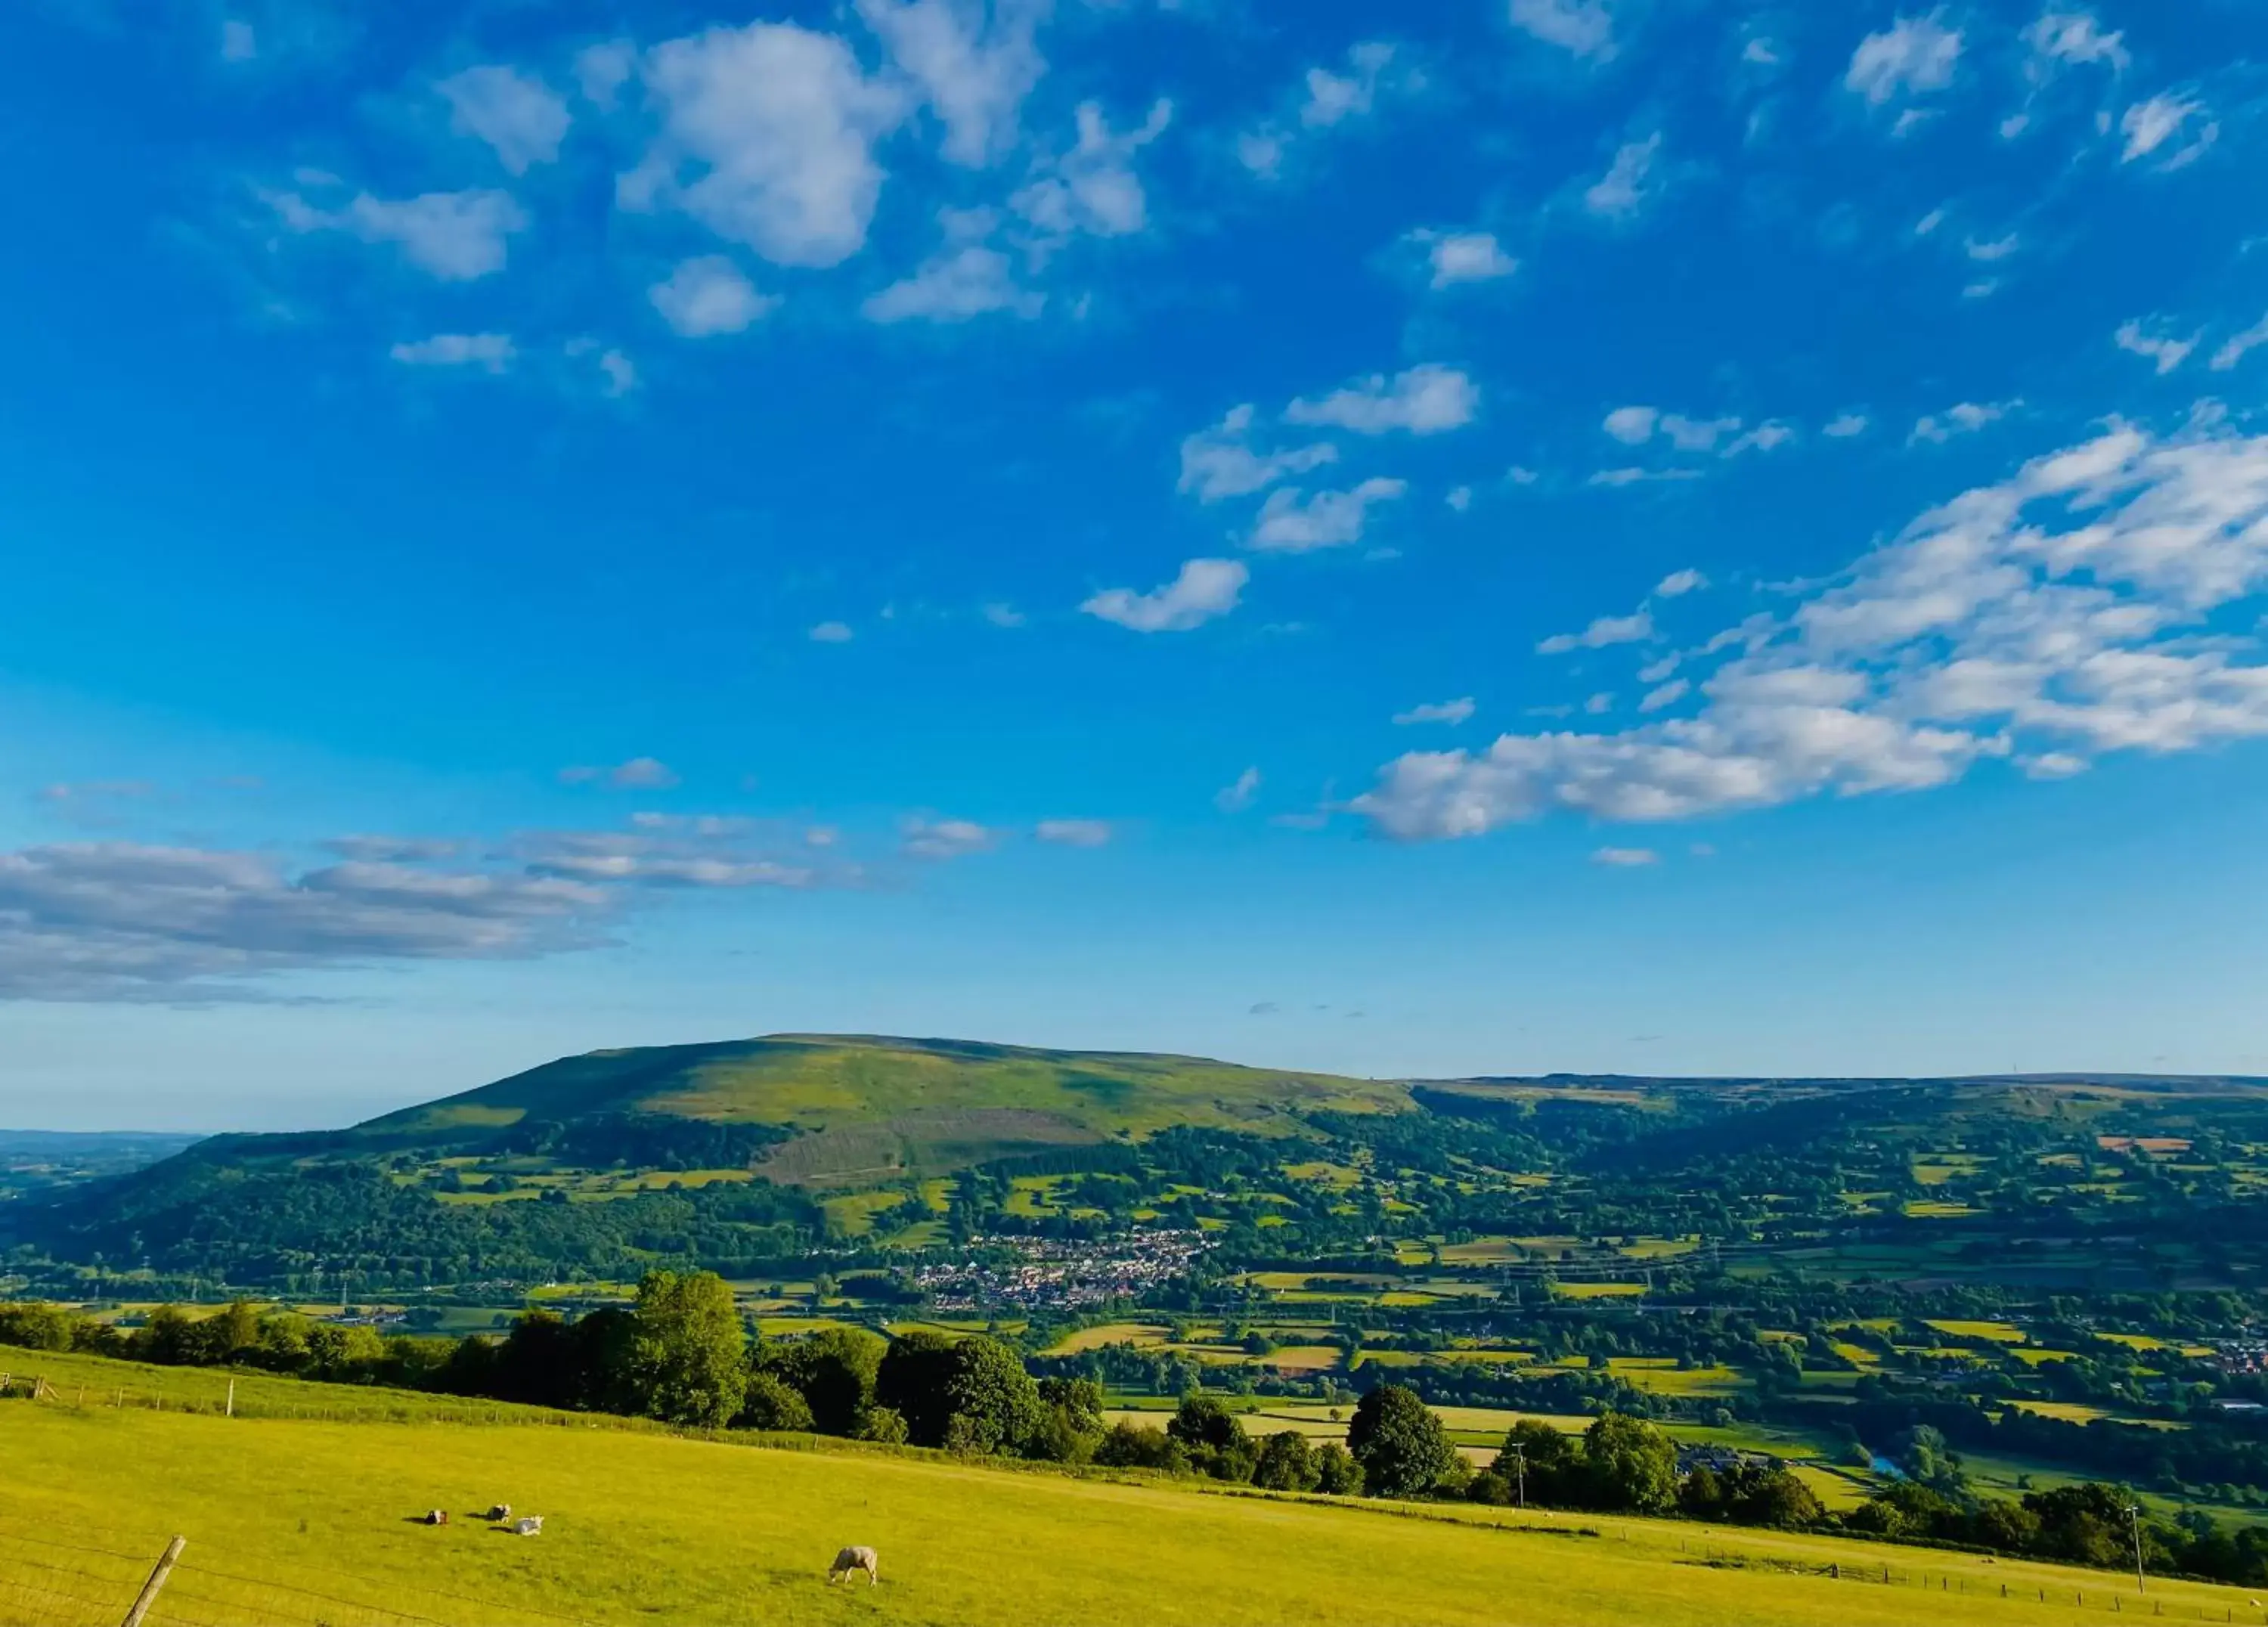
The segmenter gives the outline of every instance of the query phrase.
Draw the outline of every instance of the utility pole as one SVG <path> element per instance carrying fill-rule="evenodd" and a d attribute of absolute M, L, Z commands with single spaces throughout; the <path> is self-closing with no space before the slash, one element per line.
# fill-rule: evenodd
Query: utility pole
<path fill-rule="evenodd" d="M 1519 1509 L 1524 1513 L 1525 1506 L 1525 1475 L 1524 1447 L 1515 1445 L 1513 1448 L 1515 1464 L 1518 1505 Z"/>
<path fill-rule="evenodd" d="M 2133 1542 L 2138 1588 L 2138 1594 L 2146 1593 L 2143 1552 L 2140 1537 L 2139 1520 L 2142 1511 L 2140 1505 L 2129 1505 L 2126 1512 L 2130 1520 Z"/>

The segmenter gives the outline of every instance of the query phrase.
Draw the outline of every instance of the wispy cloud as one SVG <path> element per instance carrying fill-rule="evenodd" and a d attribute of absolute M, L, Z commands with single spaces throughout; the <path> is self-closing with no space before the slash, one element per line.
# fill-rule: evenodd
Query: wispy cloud
<path fill-rule="evenodd" d="M 1421 364 L 1393 376 L 1373 375 L 1319 399 L 1296 399 L 1285 411 L 1285 421 L 1298 424 L 1334 426 L 1363 435 L 1379 435 L 1398 431 L 1424 436 L 1462 428 L 1475 419 L 1481 393 L 1471 379 L 1460 369 L 1439 364 Z"/>
<path fill-rule="evenodd" d="M 670 789 L 681 784 L 679 777 L 664 763 L 651 756 L 640 756 L 611 767 L 579 765 L 560 769 L 557 778 L 564 784 L 603 784 L 616 789 Z"/>
<path fill-rule="evenodd" d="M 1442 703 L 1423 703 L 1395 715 L 1392 720 L 1395 725 L 1404 726 L 1431 724 L 1461 725 L 1471 718 L 1476 709 L 1473 697 L 1467 696 Z"/>

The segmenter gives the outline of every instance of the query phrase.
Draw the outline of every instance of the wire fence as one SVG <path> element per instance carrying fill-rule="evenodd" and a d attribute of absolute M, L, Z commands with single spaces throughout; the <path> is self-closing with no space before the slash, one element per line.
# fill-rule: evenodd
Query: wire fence
<path fill-rule="evenodd" d="M 120 1627 L 156 1572 L 165 1572 L 142 1622 L 145 1627 L 588 1627 L 582 1617 L 422 1586 L 378 1581 L 309 1564 L 272 1567 L 225 1558 L 207 1563 L 193 1540 L 169 1568 L 161 1563 L 167 1546 L 162 1540 L 135 1541 L 120 1534 L 44 1526 L 37 1534 L 15 1519 L 0 1529 L 0 1620 L 13 1627 Z"/>

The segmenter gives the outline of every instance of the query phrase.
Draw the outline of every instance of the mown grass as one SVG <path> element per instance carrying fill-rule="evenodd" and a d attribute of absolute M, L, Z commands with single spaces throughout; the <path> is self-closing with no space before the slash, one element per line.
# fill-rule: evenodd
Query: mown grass
<path fill-rule="evenodd" d="M 1592 1520 L 1449 1506 L 1336 1505 L 996 1469 L 875 1452 L 779 1450 L 616 1431 L 296 1422 L 107 1410 L 11 1402 L 0 1423 L 0 1529 L 97 1547 L 126 1558 L 85 1557 L 74 1582 L 94 1603 L 56 1623 L 115 1621 L 130 1594 L 134 1562 L 178 1532 L 189 1539 L 180 1621 L 519 1623 L 545 1619 L 721 1623 L 1652 1623 L 1686 1627 L 1835 1622 L 1844 1627 L 2091 1621 L 2108 1613 L 2116 1576 L 1851 1542 L 1643 1520 Z M 844 1542 L 871 1542 L 882 1555 L 881 1587 L 828 1588 L 822 1567 Z M 2161 1583 L 2152 1593 L 2176 1621 L 2244 1606 L 2230 1591 Z M 496 1499 L 548 1517 L 541 1537 L 519 1541 L 461 1516 Z M 0 1550 L 0 1585 L 42 1576 L 6 1557 Z M 446 1528 L 411 1523 L 433 1506 L 460 1512 Z"/>

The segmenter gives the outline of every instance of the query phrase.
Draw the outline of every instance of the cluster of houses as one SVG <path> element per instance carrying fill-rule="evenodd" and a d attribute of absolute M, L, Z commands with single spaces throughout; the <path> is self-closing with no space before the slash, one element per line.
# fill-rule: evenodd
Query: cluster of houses
<path fill-rule="evenodd" d="M 1185 1276 L 1211 1241 L 1197 1230 L 1148 1229 L 1092 1240 L 1047 1239 L 1020 1236 L 981 1236 L 972 1240 L 969 1262 L 924 1267 L 916 1279 L 939 1311 L 968 1311 L 1005 1306 L 1024 1309 L 1071 1310 L 1091 1308 L 1150 1292 Z"/>

